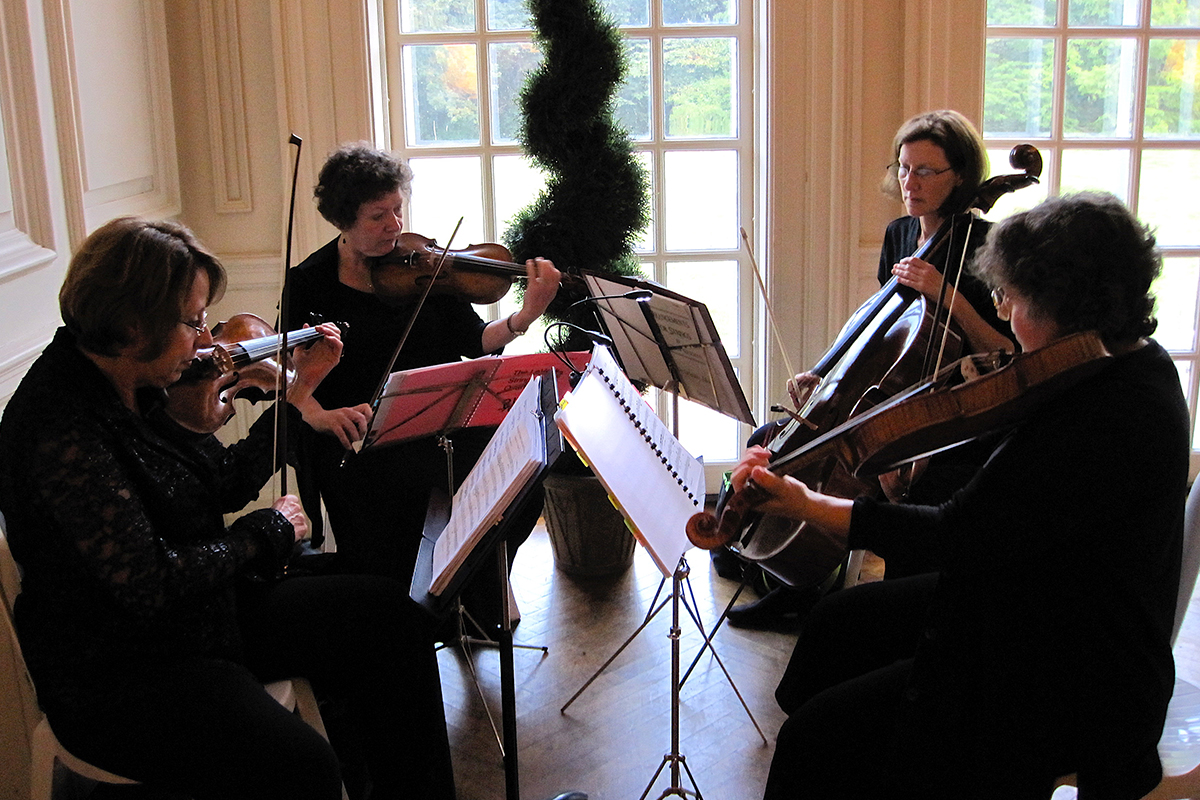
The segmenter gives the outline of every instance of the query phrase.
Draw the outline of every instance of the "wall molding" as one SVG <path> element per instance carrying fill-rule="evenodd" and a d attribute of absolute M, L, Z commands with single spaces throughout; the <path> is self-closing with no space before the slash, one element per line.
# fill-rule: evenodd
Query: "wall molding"
<path fill-rule="evenodd" d="M 204 67 L 204 79 L 215 209 L 217 213 L 240 213 L 254 210 L 250 174 L 249 137 L 243 88 L 244 76 L 241 48 L 241 33 L 236 0 L 215 0 L 200 5 L 200 36 Z"/>
<path fill-rule="evenodd" d="M 114 217 L 125 214 L 138 214 L 153 217 L 169 217 L 179 214 L 180 204 L 164 0 L 140 0 L 143 25 L 141 40 L 146 48 L 146 83 L 150 116 L 149 127 L 153 142 L 151 175 L 131 177 L 127 184 L 127 193 L 113 192 L 110 187 L 89 187 L 86 180 L 88 151 L 84 136 L 80 103 L 78 73 L 69 0 L 44 0 L 52 91 L 67 218 L 67 229 L 71 250 L 75 249 L 92 229 Z"/>
<path fill-rule="evenodd" d="M 28 15 L 25 0 L 13 0 L 4 3 L 0 12 L 0 121 L 3 125 L 11 188 L 15 229 L 0 236 L 0 281 L 53 261 L 55 243 L 50 190 L 46 179 L 47 167 L 43 146 Z"/>
<path fill-rule="evenodd" d="M 289 165 L 281 179 L 283 197 L 289 197 L 294 153 L 286 142 L 288 131 L 303 139 L 298 186 L 311 187 L 330 152 L 345 141 L 370 140 L 377 127 L 371 93 L 373 84 L 368 37 L 370 28 L 370 4 L 378 0 L 273 0 L 278 114 L 281 137 L 282 163 Z M 332 237 L 332 228 L 319 217 L 313 204 L 297 202 L 294 236 L 294 252 L 310 253 Z"/>

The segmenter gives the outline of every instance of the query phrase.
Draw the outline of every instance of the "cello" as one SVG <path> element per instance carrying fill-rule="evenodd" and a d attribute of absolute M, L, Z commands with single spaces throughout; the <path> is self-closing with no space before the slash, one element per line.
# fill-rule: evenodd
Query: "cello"
<path fill-rule="evenodd" d="M 807 446 L 855 417 L 938 371 L 941 360 L 954 361 L 963 355 L 963 344 L 940 301 L 933 307 L 919 291 L 902 285 L 894 276 L 850 317 L 832 344 L 812 370 L 822 381 L 793 419 L 768 431 L 764 444 L 775 460 Z M 742 517 L 738 534 L 718 543 L 703 535 L 692 543 L 709 550 L 725 544 L 741 559 L 755 563 L 788 585 L 801 589 L 826 581 L 839 564 L 813 558 L 806 548 L 798 545 L 807 526 L 793 520 L 747 511 Z M 951 239 L 971 223 L 973 210 L 988 212 L 1002 195 L 1037 183 L 1042 169 L 1042 158 L 1034 146 L 1025 144 L 1012 148 L 1009 164 L 1023 172 L 992 177 L 979 186 L 968 210 L 949 217 L 913 256 L 927 261 L 950 249 Z M 855 474 L 839 458 L 807 460 L 793 475 L 814 489 L 846 498 L 877 492 L 878 483 Z"/>

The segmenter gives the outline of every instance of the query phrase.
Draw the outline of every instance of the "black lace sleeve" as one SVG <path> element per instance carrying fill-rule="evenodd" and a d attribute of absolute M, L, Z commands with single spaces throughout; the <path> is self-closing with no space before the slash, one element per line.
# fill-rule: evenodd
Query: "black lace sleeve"
<path fill-rule="evenodd" d="M 262 557 L 270 557 L 291 534 L 291 524 L 274 510 L 225 529 L 218 508 L 209 506 L 211 498 L 193 469 L 164 443 L 146 437 L 135 423 L 113 430 L 84 415 L 68 420 L 55 414 L 54 424 L 44 426 L 29 453 L 26 470 L 34 513 L 41 517 L 38 525 L 47 541 L 37 543 L 46 557 L 62 556 L 61 567 L 82 572 L 82 578 L 104 585 L 107 595 L 132 614 L 151 617 L 178 598 L 197 598 L 225 585 L 247 565 Z"/>

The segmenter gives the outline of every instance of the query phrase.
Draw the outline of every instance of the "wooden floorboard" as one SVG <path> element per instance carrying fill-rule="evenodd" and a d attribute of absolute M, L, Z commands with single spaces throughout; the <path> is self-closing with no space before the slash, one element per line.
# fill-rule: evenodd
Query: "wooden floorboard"
<path fill-rule="evenodd" d="M 564 713 L 561 708 L 643 622 L 663 577 L 646 553 L 638 549 L 632 567 L 623 575 L 602 579 L 576 579 L 556 569 L 545 530 L 540 525 L 513 560 L 513 585 L 522 616 L 514 638 L 516 643 L 548 647 L 548 653 L 517 648 L 514 653 L 521 799 L 545 800 L 571 788 L 587 792 L 591 800 L 637 800 L 649 788 L 648 798 L 659 798 L 674 785 L 669 765 L 649 784 L 671 749 L 671 603 L 667 604 Z M 771 695 L 793 647 L 795 634 L 744 630 L 723 626 L 716 636 L 717 651 L 766 737 L 765 743 L 714 658 L 705 653 L 680 693 L 680 749 L 695 784 L 684 771 L 678 784 L 714 800 L 747 800 L 761 796 L 778 727 L 784 720 Z M 467 655 L 458 649 L 442 650 L 439 659 L 460 800 L 494 800 L 505 796 L 503 759 L 466 664 L 474 664 L 486 700 L 500 726 L 499 656 L 493 649 L 481 648 Z M 688 554 L 691 587 L 701 622 L 710 629 L 738 586 L 715 575 L 706 552 L 694 550 Z M 681 609 L 680 666 L 685 672 L 703 641 L 696 625 Z M 739 602 L 755 599 L 748 591 Z M 660 600 L 670 595 L 669 581 Z"/>

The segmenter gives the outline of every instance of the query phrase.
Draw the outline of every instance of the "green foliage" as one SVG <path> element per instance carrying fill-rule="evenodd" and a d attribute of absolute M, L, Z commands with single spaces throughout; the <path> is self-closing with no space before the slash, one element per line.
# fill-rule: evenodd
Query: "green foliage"
<path fill-rule="evenodd" d="M 595 0 L 529 0 L 536 37 L 544 60 L 529 77 L 519 99 L 525 121 L 519 138 L 528 155 L 549 174 L 546 188 L 533 204 L 519 212 L 503 237 L 517 263 L 537 255 L 552 259 L 559 268 L 570 274 L 582 268 L 626 275 L 638 274 L 637 259 L 631 247 L 637 235 L 649 222 L 648 178 L 640 162 L 635 158 L 628 134 L 613 122 L 613 98 L 624 72 L 623 38 Z M 567 305 L 585 295 L 581 290 L 565 284 L 549 313 L 560 318 Z"/>

